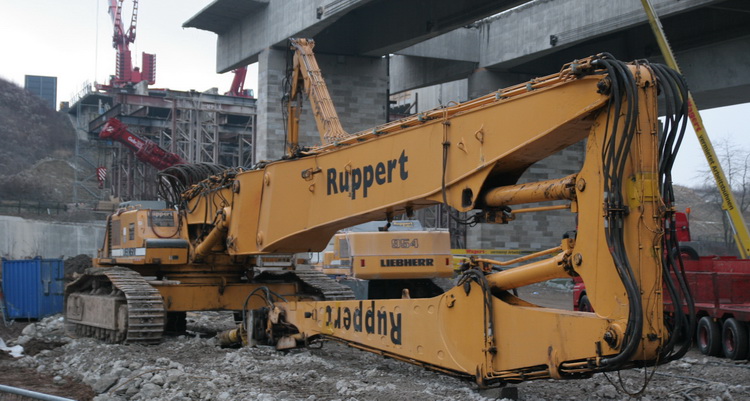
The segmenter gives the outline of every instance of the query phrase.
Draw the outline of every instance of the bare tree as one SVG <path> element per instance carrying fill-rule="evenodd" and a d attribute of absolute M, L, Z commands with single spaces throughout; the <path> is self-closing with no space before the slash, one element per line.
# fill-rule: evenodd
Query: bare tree
<path fill-rule="evenodd" d="M 730 187 L 742 212 L 746 212 L 750 206 L 750 152 L 745 148 L 739 145 L 731 138 L 726 137 L 715 141 L 714 148 L 716 153 Z M 704 185 L 699 190 L 707 201 L 722 203 L 722 199 L 716 188 L 716 184 L 711 170 L 704 170 L 700 172 L 704 179 Z"/>

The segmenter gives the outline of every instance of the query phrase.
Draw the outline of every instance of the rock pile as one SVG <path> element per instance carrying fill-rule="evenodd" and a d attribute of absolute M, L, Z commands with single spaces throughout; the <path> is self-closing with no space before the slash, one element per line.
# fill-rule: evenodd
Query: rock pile
<path fill-rule="evenodd" d="M 98 394 L 96 401 L 133 400 L 219 400 L 242 399 L 267 400 L 366 400 L 370 399 L 417 400 L 485 400 L 470 383 L 428 372 L 423 369 L 331 343 L 320 349 L 308 349 L 282 353 L 270 347 L 229 349 L 220 348 L 215 338 L 203 338 L 197 335 L 167 337 L 162 344 L 152 346 L 104 344 L 92 339 L 70 339 L 62 346 L 23 357 L 16 363 L 52 377 L 60 384 L 73 377 L 88 385 Z M 62 329 L 62 318 L 56 316 L 28 327 L 19 340 L 27 344 L 44 337 L 56 338 Z M 226 325 L 226 316 L 217 312 L 190 319 L 201 326 L 215 320 L 215 325 Z"/>
<path fill-rule="evenodd" d="M 81 274 L 88 268 L 92 267 L 92 259 L 90 256 L 83 254 L 66 259 L 64 262 L 64 272 L 65 280 L 69 282 L 73 280 L 76 273 Z"/>
<path fill-rule="evenodd" d="M 62 345 L 72 340 L 64 334 L 64 318 L 60 315 L 55 315 L 47 317 L 40 321 L 26 326 L 22 331 L 20 336 L 13 343 L 24 346 L 25 353 L 29 354 L 29 348 L 40 343 L 52 343 Z"/>
<path fill-rule="evenodd" d="M 228 325 L 232 314 L 215 312 L 188 315 L 188 328 L 193 334 L 166 338 L 161 344 L 153 346 L 104 344 L 92 339 L 63 339 L 61 317 L 49 318 L 26 328 L 18 340 L 28 346 L 37 342 L 59 340 L 59 346 L 29 354 L 14 362 L 18 368 L 31 369 L 48 377 L 55 383 L 62 384 L 80 381 L 91 387 L 97 395 L 93 400 L 102 401 L 146 400 L 232 400 L 236 399 L 269 400 L 477 400 L 497 399 L 498 391 L 480 392 L 473 383 L 430 372 L 419 367 L 357 350 L 335 343 L 326 343 L 323 347 L 280 352 L 270 347 L 221 349 L 214 338 L 204 338 L 199 330 Z M 522 383 L 516 387 L 523 400 L 572 400 L 585 399 L 632 400 L 621 387 L 634 394 L 648 383 L 641 400 L 684 399 L 725 400 L 750 399 L 749 371 L 747 362 L 733 363 L 691 351 L 686 357 L 653 370 L 633 369 L 619 373 L 597 374 L 586 380 L 543 380 Z"/>

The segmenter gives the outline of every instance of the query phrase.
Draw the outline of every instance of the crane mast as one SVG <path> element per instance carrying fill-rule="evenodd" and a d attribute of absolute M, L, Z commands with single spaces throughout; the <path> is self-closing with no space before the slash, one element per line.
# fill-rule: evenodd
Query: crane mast
<path fill-rule="evenodd" d="M 116 50 L 116 71 L 110 82 L 110 87 L 121 87 L 138 83 L 142 81 L 146 81 L 150 84 L 155 84 L 155 54 L 142 53 L 142 61 L 141 68 L 132 66 L 132 58 L 129 45 L 135 41 L 138 10 L 138 0 L 133 0 L 133 9 L 129 26 L 126 31 L 123 23 L 122 14 L 123 0 L 109 0 L 108 11 L 112 19 L 114 28 L 113 37 L 113 46 Z"/>
<path fill-rule="evenodd" d="M 700 112 L 691 94 L 689 94 L 689 116 L 695 132 L 715 181 L 722 199 L 721 207 L 727 217 L 738 252 L 740 259 L 750 259 L 750 232 L 733 193 L 732 189 L 720 163 L 703 123 Z M 669 67 L 680 73 L 680 69 L 662 27 L 661 22 L 653 6 L 649 0 L 641 0 L 643 6 L 665 61 Z"/>

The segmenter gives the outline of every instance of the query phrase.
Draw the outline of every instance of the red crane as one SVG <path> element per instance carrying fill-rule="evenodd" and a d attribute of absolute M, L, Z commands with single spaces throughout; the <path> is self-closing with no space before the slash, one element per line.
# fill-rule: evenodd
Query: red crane
<path fill-rule="evenodd" d="M 129 48 L 129 44 L 134 42 L 136 37 L 136 28 L 138 8 L 138 0 L 133 0 L 133 9 L 130 24 L 126 32 L 122 19 L 122 10 L 123 0 L 109 0 L 109 14 L 111 15 L 114 27 L 113 40 L 113 46 L 117 51 L 116 68 L 116 72 L 109 84 L 113 87 L 121 87 L 138 83 L 142 81 L 146 81 L 150 84 L 155 84 L 155 67 L 156 57 L 154 54 L 142 53 L 142 69 L 132 66 L 131 52 Z"/>
<path fill-rule="evenodd" d="M 253 98 L 252 89 L 244 89 L 244 84 L 247 72 L 247 67 L 245 66 L 236 69 L 232 71 L 234 73 L 234 77 L 229 91 L 225 93 L 225 95 L 239 97 Z"/>
<path fill-rule="evenodd" d="M 179 155 L 167 151 L 152 141 L 141 137 L 128 131 L 127 126 L 115 118 L 110 118 L 100 132 L 99 137 L 105 139 L 110 139 L 115 140 L 123 144 L 134 152 L 137 159 L 154 167 L 159 170 L 178 164 L 185 164 L 186 162 Z"/>

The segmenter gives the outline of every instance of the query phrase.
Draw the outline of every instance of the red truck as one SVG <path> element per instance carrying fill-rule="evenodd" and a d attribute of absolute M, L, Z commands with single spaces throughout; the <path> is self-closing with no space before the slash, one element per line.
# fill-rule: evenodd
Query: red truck
<path fill-rule="evenodd" d="M 701 352 L 706 355 L 717 356 L 723 355 L 727 358 L 735 360 L 747 359 L 750 355 L 750 336 L 749 332 L 750 320 L 750 260 L 743 260 L 729 256 L 699 256 L 694 247 L 688 246 L 683 247 L 682 243 L 691 243 L 688 220 L 686 213 L 676 213 L 677 234 L 689 287 L 694 298 L 697 324 L 695 342 Z M 575 310 L 593 312 L 586 291 L 585 284 L 578 278 L 575 282 L 573 302 Z M 674 311 L 671 300 L 665 297 L 665 309 L 669 314 Z"/>

